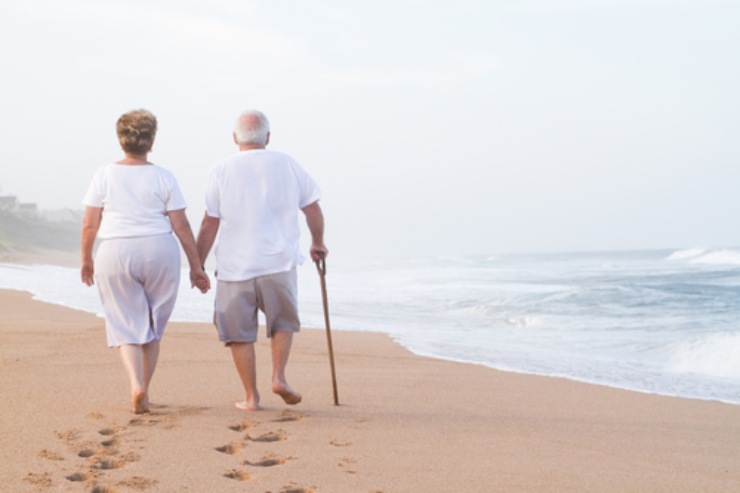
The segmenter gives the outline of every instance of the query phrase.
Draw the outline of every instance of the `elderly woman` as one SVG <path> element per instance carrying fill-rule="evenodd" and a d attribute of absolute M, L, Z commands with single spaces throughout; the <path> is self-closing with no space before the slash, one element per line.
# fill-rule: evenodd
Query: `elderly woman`
<path fill-rule="evenodd" d="M 135 110 L 122 115 L 117 122 L 117 134 L 125 158 L 100 168 L 94 176 L 83 201 L 86 207 L 82 228 L 81 246 L 82 254 L 81 279 L 87 285 L 97 284 L 105 315 L 108 346 L 118 348 L 131 385 L 132 409 L 136 414 L 149 412 L 149 387 L 159 357 L 160 341 L 175 304 L 180 278 L 180 249 L 171 232 L 177 236 L 189 261 L 191 287 L 196 286 L 203 294 L 209 289 L 210 283 L 199 259 L 192 230 L 185 214 L 185 202 L 174 176 L 168 171 L 148 161 L 147 156 L 151 150 L 157 129 L 156 117 L 147 110 Z M 93 262 L 93 246 L 97 235 L 101 241 Z"/>

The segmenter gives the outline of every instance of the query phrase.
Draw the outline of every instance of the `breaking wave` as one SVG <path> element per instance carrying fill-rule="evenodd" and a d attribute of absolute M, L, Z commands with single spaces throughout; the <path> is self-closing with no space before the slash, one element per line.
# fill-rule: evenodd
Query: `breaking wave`
<path fill-rule="evenodd" d="M 701 248 L 693 248 L 691 249 L 679 250 L 668 256 L 667 260 L 672 261 L 686 261 L 692 264 L 723 265 L 740 266 L 740 250 L 727 249 L 708 251 Z"/>

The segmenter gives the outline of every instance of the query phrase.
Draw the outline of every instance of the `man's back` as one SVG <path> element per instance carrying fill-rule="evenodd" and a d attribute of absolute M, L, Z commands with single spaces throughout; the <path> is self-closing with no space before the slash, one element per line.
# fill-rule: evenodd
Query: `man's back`
<path fill-rule="evenodd" d="M 289 270 L 304 260 L 299 248 L 299 235 L 298 210 L 320 199 L 320 191 L 309 175 L 289 155 L 263 149 L 255 149 L 240 152 L 212 168 L 206 188 L 207 215 L 220 219 L 220 237 L 216 249 L 219 280 L 238 281 Z"/>

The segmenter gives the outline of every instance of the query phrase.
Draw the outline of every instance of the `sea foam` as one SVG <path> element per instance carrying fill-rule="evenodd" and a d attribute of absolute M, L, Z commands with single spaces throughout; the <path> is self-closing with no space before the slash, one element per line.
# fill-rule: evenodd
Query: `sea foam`
<path fill-rule="evenodd" d="M 702 248 L 694 248 L 690 249 L 680 250 L 674 252 L 668 256 L 667 260 L 674 261 L 686 261 L 692 264 L 719 265 L 723 265 L 740 266 L 740 250 L 727 249 L 713 250 L 706 250 Z"/>
<path fill-rule="evenodd" d="M 736 332 L 714 333 L 705 337 L 679 343 L 674 348 L 665 369 L 677 373 L 689 373 L 724 378 L 740 380 L 740 333 Z"/>

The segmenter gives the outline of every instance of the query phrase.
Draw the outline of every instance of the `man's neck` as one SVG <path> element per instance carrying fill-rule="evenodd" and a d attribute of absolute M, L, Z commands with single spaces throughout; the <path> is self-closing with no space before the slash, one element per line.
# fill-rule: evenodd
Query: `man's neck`
<path fill-rule="evenodd" d="M 243 145 L 239 145 L 239 150 L 242 151 L 265 149 L 265 145 L 253 144 L 241 144 Z"/>

